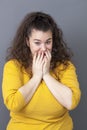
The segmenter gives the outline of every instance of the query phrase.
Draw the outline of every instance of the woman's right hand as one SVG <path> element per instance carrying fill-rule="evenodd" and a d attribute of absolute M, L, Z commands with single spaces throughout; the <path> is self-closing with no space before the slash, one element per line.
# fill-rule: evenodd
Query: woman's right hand
<path fill-rule="evenodd" d="M 44 60 L 43 59 L 44 55 L 42 51 L 42 53 L 40 52 L 35 52 L 34 56 L 33 57 L 33 63 L 32 68 L 33 76 L 35 76 L 41 79 L 42 79 L 43 74 L 42 70 L 43 72 L 43 68 Z"/>

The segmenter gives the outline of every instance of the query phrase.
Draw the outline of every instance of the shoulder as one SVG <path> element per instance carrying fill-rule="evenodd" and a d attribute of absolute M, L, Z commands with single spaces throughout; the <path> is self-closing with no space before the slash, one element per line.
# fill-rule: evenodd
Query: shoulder
<path fill-rule="evenodd" d="M 67 66 L 65 68 L 65 70 L 64 68 L 61 72 L 60 70 L 60 75 L 62 75 L 63 80 L 65 77 L 65 80 L 70 79 L 74 78 L 72 79 L 76 78 L 75 79 L 77 78 L 76 68 L 74 64 L 75 63 L 73 63 L 70 61 L 69 61 Z M 64 66 L 63 64 L 62 66 Z"/>
<path fill-rule="evenodd" d="M 75 73 L 76 69 L 75 65 L 70 61 L 67 61 L 65 64 L 61 63 L 61 65 L 59 62 L 54 70 L 54 74 L 58 77 L 59 77 L 60 80 L 64 75 L 69 75 L 67 76 L 72 75 Z"/>
<path fill-rule="evenodd" d="M 57 65 L 56 69 L 59 70 L 64 71 L 64 72 L 70 69 L 71 69 L 75 70 L 76 68 L 74 64 L 70 61 L 68 61 L 64 64 L 62 63 L 58 65 Z"/>
<path fill-rule="evenodd" d="M 16 71 L 21 70 L 21 65 L 16 59 L 12 59 L 12 60 L 7 61 L 4 66 L 4 70 L 6 71 L 10 70 L 8 71 L 12 70 L 10 71 Z"/>
<path fill-rule="evenodd" d="M 27 77 L 31 77 L 31 76 L 30 72 L 29 75 L 28 73 L 19 61 L 15 59 L 12 59 L 8 61 L 4 64 L 4 69 L 3 70 L 5 74 L 12 74 L 22 76 L 24 74 L 28 75 L 29 76 Z"/>

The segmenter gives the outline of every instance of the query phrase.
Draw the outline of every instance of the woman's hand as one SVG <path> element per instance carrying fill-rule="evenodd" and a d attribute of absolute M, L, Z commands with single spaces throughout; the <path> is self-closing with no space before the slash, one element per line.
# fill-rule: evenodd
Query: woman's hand
<path fill-rule="evenodd" d="M 34 76 L 38 77 L 42 79 L 43 74 L 42 70 L 43 72 L 43 65 L 44 61 L 43 58 L 44 54 L 40 52 L 36 52 L 33 57 L 33 63 L 32 68 L 33 76 Z"/>
<path fill-rule="evenodd" d="M 43 72 L 43 76 L 47 74 L 48 72 L 49 74 L 50 64 L 51 58 L 51 54 L 48 49 L 45 53 L 44 59 Z"/>

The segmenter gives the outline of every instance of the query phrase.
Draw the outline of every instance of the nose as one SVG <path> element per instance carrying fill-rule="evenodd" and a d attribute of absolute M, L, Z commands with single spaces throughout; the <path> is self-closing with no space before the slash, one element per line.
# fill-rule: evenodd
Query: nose
<path fill-rule="evenodd" d="M 46 51 L 46 45 L 44 44 L 42 44 L 41 49 L 42 51 Z"/>

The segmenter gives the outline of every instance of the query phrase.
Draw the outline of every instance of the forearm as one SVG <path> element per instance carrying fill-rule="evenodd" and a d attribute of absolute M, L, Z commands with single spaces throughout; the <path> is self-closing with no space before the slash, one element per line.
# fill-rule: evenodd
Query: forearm
<path fill-rule="evenodd" d="M 53 95 L 60 103 L 61 104 L 68 109 L 70 109 L 72 104 L 72 93 L 71 89 L 61 83 L 55 79 L 48 73 L 49 74 L 47 74 L 43 76 L 43 80 L 44 80 L 47 86 Z"/>
<path fill-rule="evenodd" d="M 19 90 L 23 96 L 26 101 L 26 103 L 29 102 L 36 90 L 41 80 L 38 76 L 33 76 L 28 83 L 21 87 Z"/>

